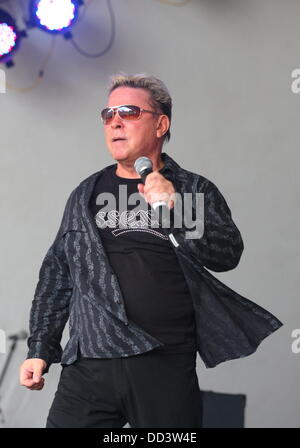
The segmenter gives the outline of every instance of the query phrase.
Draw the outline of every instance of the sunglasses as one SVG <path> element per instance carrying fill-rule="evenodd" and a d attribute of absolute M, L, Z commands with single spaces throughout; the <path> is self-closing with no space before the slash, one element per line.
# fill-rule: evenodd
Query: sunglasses
<path fill-rule="evenodd" d="M 101 117 L 103 124 L 109 124 L 113 119 L 116 113 L 118 113 L 118 116 L 123 120 L 128 121 L 140 119 L 143 112 L 147 112 L 156 115 L 161 115 L 159 113 L 141 108 L 139 106 L 131 105 L 122 105 L 103 109 L 101 112 Z"/>

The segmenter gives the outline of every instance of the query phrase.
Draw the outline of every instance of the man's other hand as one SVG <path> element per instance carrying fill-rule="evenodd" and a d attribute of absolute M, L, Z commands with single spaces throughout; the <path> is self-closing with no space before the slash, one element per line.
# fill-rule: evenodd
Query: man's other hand
<path fill-rule="evenodd" d="M 42 377 L 43 371 L 47 366 L 46 362 L 42 359 L 38 358 L 29 358 L 31 359 L 26 359 L 20 367 L 20 384 L 26 387 L 31 390 L 41 390 L 44 385 L 44 378 Z"/>

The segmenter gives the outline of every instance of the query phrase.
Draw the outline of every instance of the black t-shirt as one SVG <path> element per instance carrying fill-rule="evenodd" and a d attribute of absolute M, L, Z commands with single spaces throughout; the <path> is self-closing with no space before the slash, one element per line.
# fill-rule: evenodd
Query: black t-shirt
<path fill-rule="evenodd" d="M 89 204 L 92 214 L 100 233 L 101 240 L 108 256 L 111 266 L 117 277 L 124 299 L 127 317 L 138 325 L 145 331 L 166 345 L 153 349 L 161 353 L 179 353 L 191 351 L 196 351 L 196 330 L 194 310 L 192 300 L 186 281 L 171 243 L 159 224 L 150 206 L 138 192 L 137 185 L 142 179 L 129 179 L 116 176 L 116 164 L 101 176 L 96 184 Z M 128 205 L 128 197 L 133 193 L 137 194 L 132 199 L 131 205 Z M 119 196 L 119 188 L 120 184 L 123 195 Z M 153 228 L 154 221 L 158 227 Z"/>

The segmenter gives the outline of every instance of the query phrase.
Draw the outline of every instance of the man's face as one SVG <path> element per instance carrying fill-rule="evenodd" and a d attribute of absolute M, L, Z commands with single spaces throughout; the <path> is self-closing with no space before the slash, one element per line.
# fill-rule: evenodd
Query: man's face
<path fill-rule="evenodd" d="M 139 156 L 149 156 L 158 150 L 161 144 L 161 140 L 157 130 L 159 120 L 161 116 L 152 114 L 147 112 L 143 112 L 140 118 L 136 120 L 128 121 L 122 120 L 116 113 L 112 121 L 108 124 L 104 125 L 104 131 L 107 146 L 113 158 L 118 161 L 134 162 Z M 123 87 L 119 87 L 110 94 L 106 107 L 111 107 L 123 105 L 135 105 L 148 110 L 155 111 L 150 104 L 150 95 L 148 91 L 140 88 Z"/>

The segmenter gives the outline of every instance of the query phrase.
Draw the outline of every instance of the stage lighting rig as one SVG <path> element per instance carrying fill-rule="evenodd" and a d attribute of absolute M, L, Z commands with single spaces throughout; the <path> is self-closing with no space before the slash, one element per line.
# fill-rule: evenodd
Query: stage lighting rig
<path fill-rule="evenodd" d="M 30 2 L 30 17 L 29 26 L 33 27 L 37 27 L 46 32 L 53 34 L 63 34 L 65 38 L 71 38 L 72 36 L 70 30 L 78 18 L 79 7 L 83 4 L 83 0 L 34 0 Z"/>
<path fill-rule="evenodd" d="M 18 48 L 21 36 L 25 32 L 20 32 L 17 27 L 15 21 L 12 16 L 2 9 L 0 9 L 0 63 L 5 63 L 8 67 L 13 65 L 12 57 L 15 52 Z"/>

